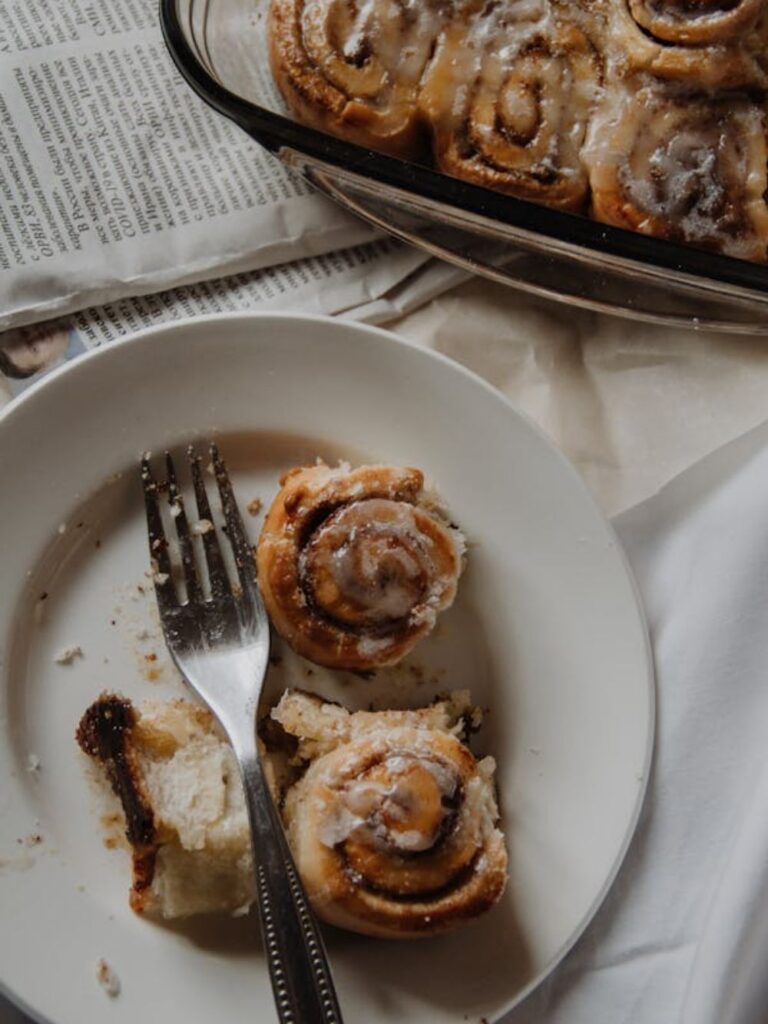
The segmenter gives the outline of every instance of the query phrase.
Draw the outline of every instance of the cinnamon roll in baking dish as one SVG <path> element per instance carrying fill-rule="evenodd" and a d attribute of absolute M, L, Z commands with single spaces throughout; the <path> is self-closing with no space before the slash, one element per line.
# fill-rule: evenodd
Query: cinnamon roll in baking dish
<path fill-rule="evenodd" d="M 454 23 L 443 32 L 421 93 L 421 107 L 432 132 L 434 159 L 442 170 L 481 185 L 558 208 L 576 209 L 583 205 L 588 189 L 588 178 L 579 156 L 602 73 L 602 58 L 587 34 L 577 24 L 531 17 L 531 5 L 498 6 L 492 15 L 485 10 L 466 25 Z M 533 14 L 544 5 L 533 5 Z"/>
<path fill-rule="evenodd" d="M 675 80 L 707 89 L 748 87 L 766 87 L 768 83 L 764 54 L 768 37 L 766 33 L 767 0 L 611 0 L 609 47 L 620 66 L 624 62 L 630 71 L 644 71 L 664 79 Z"/>
<path fill-rule="evenodd" d="M 298 653 L 317 663 L 333 668 L 368 670 L 397 663 L 434 625 L 437 614 L 453 602 L 462 565 L 464 543 L 461 533 L 446 520 L 434 499 L 425 492 L 423 475 L 419 470 L 386 466 L 338 467 L 318 466 L 290 470 L 281 480 L 281 489 L 267 513 L 257 549 L 259 585 L 273 626 Z"/>
<path fill-rule="evenodd" d="M 637 91 L 628 90 L 618 99 L 606 103 L 595 119 L 584 155 L 591 172 L 593 214 L 599 220 L 660 237 L 697 244 L 740 258 L 765 261 L 767 255 L 768 237 L 766 118 L 764 110 L 747 98 L 718 102 L 709 97 L 683 94 L 658 87 L 646 87 Z"/>
<path fill-rule="evenodd" d="M 298 118 L 313 126 L 394 155 L 413 156 L 418 153 L 421 138 L 416 99 L 421 78 L 449 4 L 441 0 L 424 0 L 418 4 L 402 0 L 272 0 L 270 19 L 270 49 L 273 74 L 288 105 Z"/>
<path fill-rule="evenodd" d="M 297 117 L 341 136 L 405 157 L 431 160 L 438 168 L 460 179 L 559 209 L 585 212 L 608 223 L 758 261 L 766 261 L 766 235 L 760 191 L 765 177 L 763 117 L 768 105 L 768 0 L 507 0 L 323 0 L 272 0 L 274 75 Z M 310 41 L 323 36 L 323 48 Z"/>
<path fill-rule="evenodd" d="M 396 712 L 363 713 L 363 719 L 302 693 L 286 693 L 271 716 L 300 741 L 300 757 L 313 744 L 315 755 L 305 773 L 286 793 L 283 811 L 289 842 L 309 898 L 319 916 L 330 923 L 361 933 L 390 938 L 412 938 L 446 931 L 485 912 L 500 898 L 506 884 L 507 856 L 493 789 L 494 762 L 490 757 L 478 761 L 456 735 L 461 725 L 451 723 L 451 708 L 441 708 L 442 724 L 435 713 Z"/>

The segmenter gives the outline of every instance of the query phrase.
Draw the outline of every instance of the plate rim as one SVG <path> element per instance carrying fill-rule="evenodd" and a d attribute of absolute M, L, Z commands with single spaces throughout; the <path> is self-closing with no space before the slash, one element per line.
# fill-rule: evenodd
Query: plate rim
<path fill-rule="evenodd" d="M 581 919 L 544 968 L 498 1010 L 491 1024 L 502 1024 L 504 1018 L 523 1003 L 558 967 L 576 945 L 596 916 L 618 877 L 636 833 L 648 793 L 655 746 L 657 719 L 657 686 L 654 655 L 648 623 L 639 586 L 626 552 L 611 521 L 603 511 L 577 468 L 546 432 L 524 411 L 519 409 L 509 397 L 474 371 L 446 355 L 377 326 L 332 316 L 282 311 L 238 311 L 189 317 L 146 327 L 77 355 L 44 374 L 0 410 L 0 438 L 19 410 L 32 402 L 63 376 L 79 372 L 82 367 L 92 362 L 111 358 L 111 352 L 158 335 L 234 321 L 249 323 L 275 320 L 307 325 L 320 323 L 354 333 L 363 332 L 384 342 L 415 351 L 425 361 L 436 360 L 474 385 L 479 385 L 490 399 L 500 402 L 542 442 L 581 493 L 606 530 L 629 584 L 634 608 L 642 634 L 648 707 L 645 750 L 642 766 L 642 776 L 626 831 L 610 870 Z M 40 1015 L 12 990 L 0 975 L 0 995 L 37 1024 L 57 1024 L 56 1020 Z"/>

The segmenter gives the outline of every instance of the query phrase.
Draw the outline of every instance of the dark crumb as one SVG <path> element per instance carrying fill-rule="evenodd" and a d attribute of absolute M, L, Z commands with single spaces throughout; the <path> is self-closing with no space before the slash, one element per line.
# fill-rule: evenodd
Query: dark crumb
<path fill-rule="evenodd" d="M 140 584 L 138 584 L 137 587 L 139 593 L 144 594 L 145 594 L 145 591 L 144 587 Z"/>
<path fill-rule="evenodd" d="M 94 544 L 95 549 L 99 549 L 101 546 L 101 540 L 99 539 L 97 539 Z"/>
<path fill-rule="evenodd" d="M 45 601 L 48 597 L 49 596 L 47 591 L 43 591 L 45 592 L 42 592 L 38 600 L 41 601 Z"/>
<path fill-rule="evenodd" d="M 314 674 L 314 670 L 310 668 L 305 668 L 305 675 L 308 677 L 312 677 Z"/>
<path fill-rule="evenodd" d="M 283 660 L 281 656 L 276 654 L 270 654 L 269 658 L 269 662 L 272 666 L 277 667 L 282 664 L 282 660 Z"/>
<path fill-rule="evenodd" d="M 409 665 L 408 670 L 415 683 L 420 684 L 425 681 L 425 671 L 423 667 L 419 665 Z"/>
<path fill-rule="evenodd" d="M 144 659 L 148 662 L 153 662 L 157 661 L 157 654 L 153 652 L 144 655 Z"/>
<path fill-rule="evenodd" d="M 250 501 L 246 507 L 248 513 L 252 516 L 256 516 L 261 510 L 263 506 L 263 503 L 261 499 L 256 497 Z"/>
<path fill-rule="evenodd" d="M 352 674 L 362 679 L 367 681 L 376 678 L 376 674 L 375 670 L 349 670 Z"/>
<path fill-rule="evenodd" d="M 298 738 L 286 732 L 280 723 L 267 714 L 260 719 L 257 726 L 258 735 L 267 748 L 272 751 L 284 751 L 292 757 L 296 754 L 298 747 Z"/>
<path fill-rule="evenodd" d="M 112 626 L 116 626 L 116 621 L 115 619 L 111 619 L 110 621 L 110 625 Z"/>
<path fill-rule="evenodd" d="M 84 525 L 84 521 L 81 521 L 76 524 L 76 528 L 79 529 L 83 527 Z"/>

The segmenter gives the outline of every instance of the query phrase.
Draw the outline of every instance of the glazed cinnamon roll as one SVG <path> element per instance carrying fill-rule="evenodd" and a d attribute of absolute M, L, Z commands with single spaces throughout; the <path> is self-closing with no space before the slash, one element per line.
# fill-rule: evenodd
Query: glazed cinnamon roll
<path fill-rule="evenodd" d="M 591 170 L 592 213 L 598 220 L 664 238 L 690 243 L 741 258 L 766 261 L 768 241 L 768 210 L 766 206 L 766 117 L 762 108 L 746 99 L 716 100 L 710 97 L 685 95 L 649 87 L 634 92 L 627 90 L 618 102 L 612 100 L 594 121 L 584 156 Z"/>
<path fill-rule="evenodd" d="M 611 0 L 611 40 L 617 61 L 633 71 L 645 71 L 662 78 L 682 81 L 692 86 L 707 88 L 765 87 L 768 83 L 763 55 L 766 45 L 765 18 L 768 0 L 621 0 Z"/>
<path fill-rule="evenodd" d="M 394 664 L 433 628 L 438 613 L 453 602 L 462 565 L 464 543 L 461 533 L 449 524 L 433 499 L 425 493 L 423 475 L 419 470 L 384 466 L 338 467 L 318 466 L 291 470 L 281 480 L 281 489 L 267 514 L 257 549 L 258 581 L 273 627 L 299 654 L 323 666 L 365 671 Z"/>
<path fill-rule="evenodd" d="M 270 11 L 270 51 L 273 74 L 286 103 L 302 122 L 372 148 L 400 156 L 418 157 L 423 140 L 416 102 L 418 86 L 436 37 L 450 6 L 448 0 L 425 0 L 417 5 L 404 0 L 272 0 Z"/>
<path fill-rule="evenodd" d="M 394 938 L 411 938 L 443 932 L 480 915 L 498 901 L 506 884 L 507 857 L 503 836 L 497 826 L 498 814 L 493 788 L 494 763 L 491 757 L 478 761 L 454 733 L 418 717 L 420 712 L 383 712 L 357 729 L 348 721 L 347 731 L 335 732 L 322 725 L 322 702 L 298 693 L 287 693 L 271 714 L 289 732 L 305 741 L 321 738 L 325 749 L 286 795 L 283 810 L 289 843 L 310 900 L 321 918 L 338 926 L 365 934 Z M 390 715 L 404 716 L 394 725 Z"/>
<path fill-rule="evenodd" d="M 454 22 L 442 34 L 421 94 L 421 107 L 432 131 L 435 162 L 441 169 L 464 180 L 561 209 L 574 210 L 584 206 L 589 182 L 579 155 L 603 73 L 601 55 L 582 27 L 549 17 L 534 18 L 538 5 L 498 7 L 493 15 L 484 12 L 467 27 Z M 526 11 L 532 20 L 520 20 Z"/>

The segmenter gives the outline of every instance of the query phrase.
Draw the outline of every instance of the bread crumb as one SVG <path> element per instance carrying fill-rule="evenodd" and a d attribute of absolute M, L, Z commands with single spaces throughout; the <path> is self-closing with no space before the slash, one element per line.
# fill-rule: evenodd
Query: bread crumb
<path fill-rule="evenodd" d="M 214 529 L 214 524 L 208 519 L 204 518 L 192 524 L 191 528 L 191 532 L 193 535 L 202 536 Z"/>
<path fill-rule="evenodd" d="M 247 512 L 252 516 L 257 516 L 263 507 L 263 503 L 261 499 L 255 496 L 246 506 Z"/>
<path fill-rule="evenodd" d="M 97 969 L 97 978 L 99 983 L 110 998 L 115 998 L 120 994 L 121 988 L 120 980 L 106 961 L 103 958 L 98 960 Z"/>
<path fill-rule="evenodd" d="M 77 657 L 84 657 L 82 648 L 78 645 L 70 645 L 59 651 L 55 656 L 54 660 L 56 664 L 63 665 L 71 665 Z"/>

